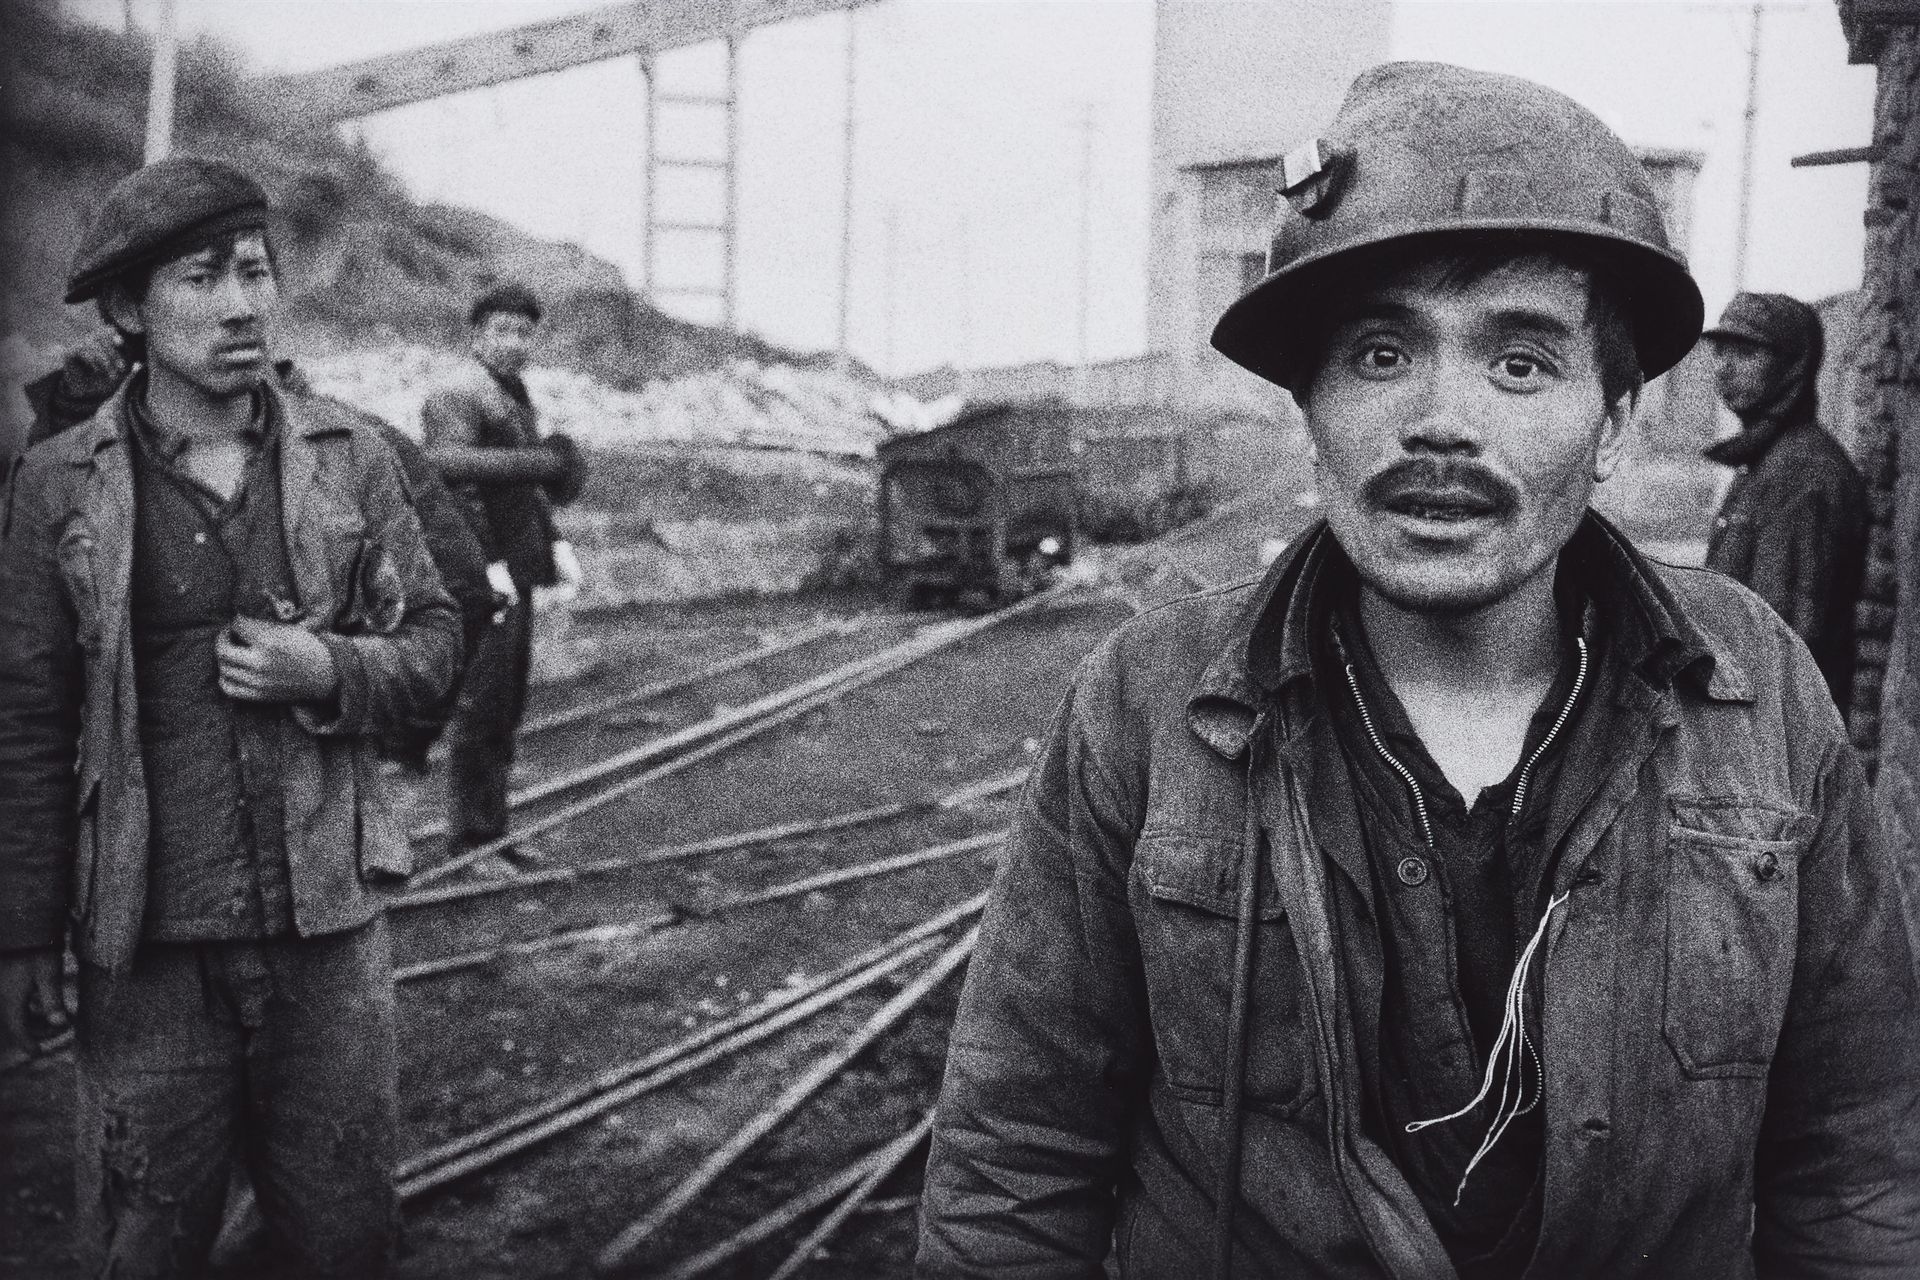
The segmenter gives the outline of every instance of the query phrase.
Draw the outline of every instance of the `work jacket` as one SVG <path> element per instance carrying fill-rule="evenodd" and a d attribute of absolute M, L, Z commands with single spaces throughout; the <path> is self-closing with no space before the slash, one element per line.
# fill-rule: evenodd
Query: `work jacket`
<path fill-rule="evenodd" d="M 465 483 L 452 486 L 463 502 L 469 519 L 488 561 L 505 562 L 518 590 L 525 596 L 533 586 L 553 584 L 557 579 L 551 548 L 556 536 L 551 499 L 537 482 L 484 485 Z M 476 361 L 451 384 L 428 396 L 422 411 L 424 441 L 429 449 L 439 446 L 519 448 L 537 444 L 541 439 L 533 406 L 509 393 L 499 379 Z"/>
<path fill-rule="evenodd" d="M 1455 1273 L 1415 1194 L 1366 1127 L 1355 1024 L 1378 1019 L 1378 976 L 1356 971 L 1333 910 L 1334 876 L 1365 901 L 1368 876 L 1352 832 L 1315 828 L 1345 770 L 1313 678 L 1300 583 L 1328 553 L 1324 525 L 1262 581 L 1179 600 L 1122 626 L 1080 668 L 1030 779 L 985 918 L 952 1036 L 926 1180 L 918 1272 L 927 1277 L 1098 1277 L 1111 1245 L 1121 1276 L 1205 1277 L 1221 1236 L 1230 1241 L 1233 1276 L 1443 1279 Z M 1581 530 L 1628 585 L 1653 644 L 1611 692 L 1645 730 L 1592 756 L 1592 797 L 1558 848 L 1541 957 L 1537 1041 L 1544 1078 L 1543 1206 L 1529 1277 L 1893 1277 L 1920 1273 L 1920 996 L 1894 869 L 1837 715 L 1803 646 L 1753 594 L 1711 573 L 1652 565 L 1594 515 Z"/>
<path fill-rule="evenodd" d="M 0 933 L 0 951 L 57 945 L 68 923 L 80 958 L 108 968 L 124 968 L 141 938 L 148 860 L 149 798 L 140 740 L 129 610 L 135 504 L 124 399 L 135 378 L 88 421 L 32 448 L 15 467 L 0 544 Z M 328 644 L 340 682 L 334 702 L 293 708 L 299 726 L 282 761 L 285 831 L 296 931 L 307 936 L 356 927 L 380 909 L 369 881 L 411 869 L 410 844 L 384 790 L 374 734 L 414 721 L 442 703 L 461 663 L 460 616 L 428 556 L 395 455 L 363 418 L 322 400 L 283 395 L 267 386 L 281 421 L 282 523 L 300 621 Z"/>
<path fill-rule="evenodd" d="M 1736 579 L 1764 599 L 1808 645 L 1839 707 L 1848 708 L 1854 663 L 1854 614 L 1866 565 L 1868 512 L 1866 483 L 1840 443 L 1811 419 L 1771 432 L 1748 431 L 1709 450 L 1708 456 L 1739 467 L 1714 522 L 1705 564 Z"/>

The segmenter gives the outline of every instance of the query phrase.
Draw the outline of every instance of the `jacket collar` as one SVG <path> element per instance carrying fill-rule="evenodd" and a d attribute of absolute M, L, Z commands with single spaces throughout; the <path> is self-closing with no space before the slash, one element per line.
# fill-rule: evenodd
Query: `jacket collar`
<path fill-rule="evenodd" d="M 1312 618 L 1318 616 L 1315 595 L 1328 566 L 1345 557 L 1323 520 L 1302 536 L 1294 550 L 1268 570 L 1192 689 L 1186 708 L 1191 730 L 1224 758 L 1237 758 L 1246 750 L 1261 710 L 1312 693 Z M 1609 521 L 1590 510 L 1560 555 L 1562 566 L 1580 575 L 1629 648 L 1631 670 L 1653 690 L 1684 690 L 1713 701 L 1747 702 L 1755 697 L 1744 666 L 1725 639 L 1698 625 L 1655 569 Z M 1282 716 L 1283 734 L 1292 719 Z"/>
<path fill-rule="evenodd" d="M 64 459 L 75 466 L 90 466 L 101 449 L 125 446 L 130 428 L 130 401 L 145 384 L 138 371 L 124 381 L 88 420 L 52 438 Z M 271 381 L 263 382 L 261 390 L 265 400 L 263 422 L 277 417 L 287 435 L 310 439 L 347 432 L 348 428 L 334 416 L 314 413 L 304 398 L 284 396 Z"/>

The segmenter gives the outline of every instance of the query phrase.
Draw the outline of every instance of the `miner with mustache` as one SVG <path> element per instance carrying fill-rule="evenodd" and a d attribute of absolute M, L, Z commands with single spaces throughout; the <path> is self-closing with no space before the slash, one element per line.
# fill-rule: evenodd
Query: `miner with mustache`
<path fill-rule="evenodd" d="M 1700 337 L 1703 303 L 1632 152 L 1591 112 L 1533 82 L 1435 64 L 1401 63 L 1363 73 L 1326 132 L 1285 158 L 1267 278 L 1228 309 L 1212 335 L 1221 353 L 1291 392 L 1307 419 L 1325 518 L 1260 580 L 1175 601 L 1123 625 L 1077 672 L 1024 792 L 960 1002 L 932 1139 L 917 1267 L 924 1276 L 1483 1278 L 1893 1276 L 1920 1266 L 1920 998 L 1894 864 L 1821 672 L 1802 641 L 1758 596 L 1717 574 L 1654 563 L 1590 506 L 1623 454 L 1644 380 L 1670 369 Z"/>

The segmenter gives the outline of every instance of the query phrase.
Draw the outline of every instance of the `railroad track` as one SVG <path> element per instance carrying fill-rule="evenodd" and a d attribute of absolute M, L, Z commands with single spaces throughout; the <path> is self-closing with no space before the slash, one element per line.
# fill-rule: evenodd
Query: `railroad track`
<path fill-rule="evenodd" d="M 595 1265 L 609 1274 L 631 1267 L 771 1133 L 789 1123 L 850 1064 L 959 971 L 972 949 L 970 933 L 939 947 L 937 935 L 959 933 L 984 907 L 983 893 L 940 912 L 799 987 L 776 990 L 755 1006 L 418 1153 L 403 1165 L 403 1195 L 412 1207 L 462 1178 L 493 1169 L 700 1070 L 749 1053 L 798 1023 L 833 1014 L 884 982 L 908 984 L 793 1081 L 662 1198 L 657 1198 L 601 1249 Z M 750 913 L 834 886 L 845 886 L 949 860 L 990 858 L 1005 832 L 991 825 L 966 835 L 905 848 L 898 841 L 881 856 L 635 917 L 423 959 L 398 971 L 401 982 L 416 983 L 574 947 L 642 938 L 688 919 L 747 919 Z M 981 779 L 938 795 L 905 799 L 575 863 L 498 881 L 452 882 L 434 875 L 392 903 L 400 914 L 584 883 L 595 877 L 961 810 L 1014 791 L 1025 778 L 1024 768 Z M 676 739 L 684 751 L 667 759 L 636 748 L 626 759 L 641 761 L 636 773 L 602 767 L 600 787 L 560 810 L 523 825 L 519 831 L 619 799 L 671 768 L 781 723 L 787 710 L 803 711 L 853 691 L 1019 615 L 1046 607 L 1077 593 L 1057 590 L 997 614 L 949 623 L 759 700 L 724 723 Z M 835 1190 L 823 1201 L 815 1187 L 802 1204 L 787 1202 L 746 1230 L 683 1259 L 677 1268 L 716 1266 L 823 1211 L 785 1267 L 788 1274 L 855 1215 L 912 1154 L 921 1136 L 917 1126 L 890 1139 L 829 1183 Z"/>
<path fill-rule="evenodd" d="M 796 986 L 776 988 L 752 1006 L 596 1073 L 413 1154 L 401 1169 L 401 1194 L 416 1213 L 443 1187 L 506 1164 L 650 1094 L 658 1094 L 704 1070 L 740 1069 L 790 1029 L 823 1020 L 845 1021 L 890 984 L 906 983 L 732 1133 L 664 1196 L 633 1206 L 634 1215 L 594 1256 L 602 1273 L 621 1273 L 651 1252 L 772 1134 L 797 1120 L 844 1071 L 964 968 L 984 896 L 974 894 Z M 502 843 L 549 831 L 641 791 L 649 784 L 721 754 L 1023 614 L 1088 595 L 1070 588 L 1040 594 L 999 613 L 941 624 L 736 707 L 540 783 L 519 798 L 522 821 Z M 947 791 L 571 863 L 502 880 L 456 882 L 452 875 L 488 849 L 427 868 L 391 906 L 402 919 L 433 909 L 573 886 L 622 872 L 960 811 L 1014 790 L 1024 770 L 1000 773 Z M 753 930 L 757 913 L 828 888 L 863 883 L 937 863 L 988 857 L 1003 833 L 991 827 L 954 838 L 913 844 L 897 841 L 882 856 L 608 922 L 418 960 L 395 973 L 408 986 L 580 945 L 641 938 L 690 917 Z M 791 1275 L 826 1239 L 866 1212 L 875 1193 L 904 1167 L 924 1140 L 925 1116 L 740 1228 L 681 1257 L 669 1275 L 699 1276 L 814 1219 L 776 1274 Z M 533 724 L 537 733 L 617 712 L 645 688 L 556 712 Z M 740 671 L 773 654 L 764 646 L 714 663 Z M 777 641 L 780 651 L 796 650 L 830 633 L 818 627 Z"/>

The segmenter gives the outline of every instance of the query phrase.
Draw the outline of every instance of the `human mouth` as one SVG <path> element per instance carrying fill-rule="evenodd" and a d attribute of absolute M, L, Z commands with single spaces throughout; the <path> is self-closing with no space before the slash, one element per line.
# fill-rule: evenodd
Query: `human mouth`
<path fill-rule="evenodd" d="M 256 363 L 263 358 L 263 346 L 257 342 L 224 344 L 215 350 L 216 358 L 224 364 L 236 365 Z"/>
<path fill-rule="evenodd" d="M 1380 504 L 1389 513 L 1424 523 L 1457 524 L 1492 518 L 1499 512 L 1498 504 L 1483 495 L 1464 490 L 1413 490 L 1404 490 L 1387 495 Z"/>

